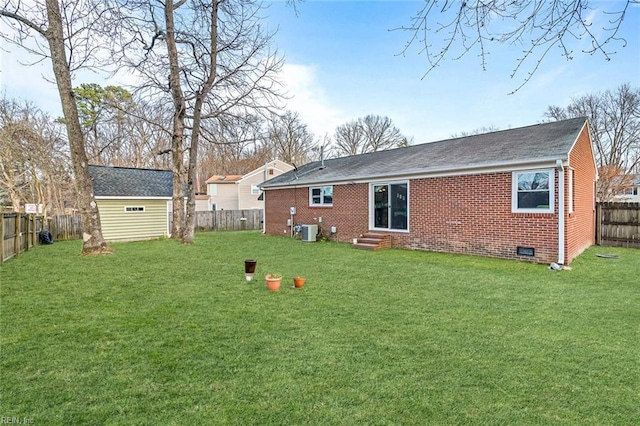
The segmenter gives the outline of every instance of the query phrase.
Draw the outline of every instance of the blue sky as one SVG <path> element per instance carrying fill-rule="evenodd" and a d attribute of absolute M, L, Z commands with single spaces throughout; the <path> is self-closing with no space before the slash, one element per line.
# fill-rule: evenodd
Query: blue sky
<path fill-rule="evenodd" d="M 492 126 L 502 129 L 538 123 L 549 105 L 567 106 L 572 97 L 614 88 L 626 81 L 640 87 L 640 5 L 630 7 L 619 35 L 627 40 L 626 48 L 620 42 L 611 46 L 617 53 L 607 62 L 602 55 L 575 54 L 569 62 L 554 47 L 528 84 L 514 94 L 508 94 L 520 85 L 529 68 L 511 80 L 510 75 L 522 50 L 521 46 L 491 45 L 486 71 L 482 70 L 480 58 L 473 52 L 458 60 L 450 59 L 423 78 L 428 65 L 414 47 L 404 57 L 401 52 L 410 34 L 391 30 L 410 23 L 410 18 L 423 4 L 419 1 L 311 1 L 297 5 L 298 15 L 282 1 L 275 2 L 264 12 L 269 26 L 278 29 L 274 45 L 287 60 L 282 78 L 287 85 L 291 97 L 288 107 L 298 112 L 316 136 L 332 135 L 336 126 L 369 114 L 388 116 L 404 134 L 419 143 L 449 138 L 452 134 Z M 9 96 L 30 99 L 54 115 L 60 115 L 56 88 L 42 78 L 51 75 L 49 62 L 28 68 L 18 66 L 23 54 L 18 48 L 3 45 L 11 52 L 2 52 L 1 85 Z M 73 83 L 104 81 L 100 75 L 82 73 Z M 607 1 L 593 4 L 610 10 L 622 7 L 622 1 Z"/>

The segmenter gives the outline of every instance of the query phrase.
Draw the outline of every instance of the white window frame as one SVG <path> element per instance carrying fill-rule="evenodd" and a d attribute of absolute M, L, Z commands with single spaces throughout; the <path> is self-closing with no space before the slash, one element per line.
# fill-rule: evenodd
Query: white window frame
<path fill-rule="evenodd" d="M 512 172 L 512 213 L 554 213 L 555 183 L 555 170 L 551 168 L 549 169 L 544 169 L 522 170 Z M 518 175 L 523 174 L 530 174 L 533 173 L 549 173 L 549 203 L 547 208 L 518 208 Z"/>
<path fill-rule="evenodd" d="M 326 185 L 324 186 L 317 186 L 309 187 L 309 206 L 316 207 L 333 207 L 333 185 Z M 331 188 L 332 203 L 325 203 L 323 193 L 324 195 L 324 188 Z M 313 198 L 313 189 L 320 189 L 320 203 L 314 203 Z"/>
<path fill-rule="evenodd" d="M 392 232 L 409 233 L 410 215 L 410 180 L 405 180 L 397 181 L 385 181 L 373 182 L 369 184 L 369 227 L 372 229 L 387 232 L 391 231 Z M 374 190 L 375 186 L 381 186 L 402 185 L 402 184 L 406 185 L 407 190 L 406 209 L 406 229 L 394 228 L 389 225 L 387 228 L 379 228 L 375 227 L 375 208 L 374 201 L 375 197 Z"/>
<path fill-rule="evenodd" d="M 251 184 L 251 195 L 259 195 L 260 193 L 260 188 L 255 184 Z"/>
<path fill-rule="evenodd" d="M 213 196 L 217 196 L 218 194 L 218 185 L 215 183 L 212 183 L 208 184 L 208 195 Z"/>
<path fill-rule="evenodd" d="M 144 206 L 124 206 L 124 212 L 127 213 L 143 213 L 146 211 L 146 207 Z"/>

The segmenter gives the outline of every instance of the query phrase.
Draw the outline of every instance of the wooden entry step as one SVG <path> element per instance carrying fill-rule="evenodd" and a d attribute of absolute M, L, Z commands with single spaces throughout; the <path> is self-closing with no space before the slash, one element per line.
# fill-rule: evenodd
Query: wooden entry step
<path fill-rule="evenodd" d="M 391 235 L 373 232 L 367 232 L 361 237 L 357 239 L 353 246 L 355 248 L 373 250 L 377 250 L 391 247 Z"/>

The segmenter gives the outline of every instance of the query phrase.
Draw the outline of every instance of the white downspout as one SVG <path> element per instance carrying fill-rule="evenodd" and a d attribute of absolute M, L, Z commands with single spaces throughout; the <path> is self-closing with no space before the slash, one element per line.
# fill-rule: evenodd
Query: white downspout
<path fill-rule="evenodd" d="M 263 217 L 262 234 L 266 234 L 266 200 L 267 194 L 266 196 L 266 191 L 262 190 L 263 196 Z M 263 173 L 263 182 L 267 180 L 268 178 L 268 162 L 265 162 Z"/>
<path fill-rule="evenodd" d="M 558 222 L 558 265 L 564 265 L 565 257 L 565 199 L 564 176 L 564 168 L 562 160 L 557 160 L 556 164 L 559 169 L 558 172 Z"/>
<path fill-rule="evenodd" d="M 263 217 L 262 234 L 266 234 L 266 197 L 267 199 L 266 191 L 263 190 L 263 201 L 264 205 L 263 212 Z"/>

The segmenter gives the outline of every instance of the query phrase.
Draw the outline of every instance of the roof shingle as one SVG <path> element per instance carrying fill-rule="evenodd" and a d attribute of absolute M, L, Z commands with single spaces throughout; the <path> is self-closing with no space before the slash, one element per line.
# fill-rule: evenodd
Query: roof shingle
<path fill-rule="evenodd" d="M 149 197 L 172 197 L 173 188 L 172 181 L 172 172 L 169 170 L 145 169 L 107 166 L 89 165 L 89 173 L 92 177 L 95 196 Z"/>
<path fill-rule="evenodd" d="M 478 169 L 484 167 L 514 165 L 529 162 L 560 159 L 566 160 L 571 149 L 586 122 L 586 118 L 571 119 L 488 133 L 416 145 L 389 150 L 324 160 L 324 166 L 321 161 L 312 162 L 269 180 L 260 186 L 265 189 L 295 185 L 309 185 L 327 182 L 338 182 L 359 179 L 372 179 L 378 177 L 433 173 L 458 170 L 460 171 Z"/>

